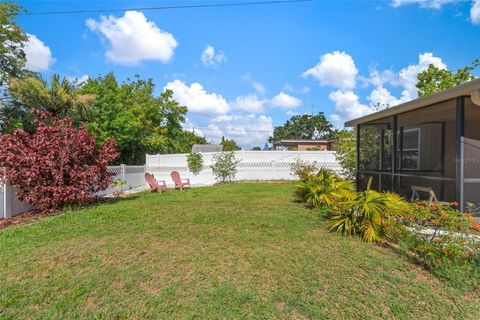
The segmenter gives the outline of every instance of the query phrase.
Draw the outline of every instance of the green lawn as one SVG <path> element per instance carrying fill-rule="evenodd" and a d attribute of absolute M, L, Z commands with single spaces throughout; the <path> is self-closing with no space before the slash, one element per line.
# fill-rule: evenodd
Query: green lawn
<path fill-rule="evenodd" d="M 327 232 L 323 222 L 293 199 L 293 184 L 233 184 L 225 186 L 190 189 L 183 193 L 171 191 L 163 194 L 142 194 L 112 203 L 107 203 L 59 216 L 41 219 L 33 224 L 7 228 L 0 232 L 0 319 L 39 318 L 43 319 L 182 318 L 212 318 L 351 319 L 387 318 L 408 319 L 480 319 L 480 297 L 478 293 L 461 291 L 450 284 L 435 277 L 389 249 L 365 244 L 356 238 L 346 238 Z"/>

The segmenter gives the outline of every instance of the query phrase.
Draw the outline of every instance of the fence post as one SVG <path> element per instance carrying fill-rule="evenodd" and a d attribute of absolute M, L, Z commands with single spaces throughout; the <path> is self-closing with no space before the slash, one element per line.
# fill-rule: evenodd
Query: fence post
<path fill-rule="evenodd" d="M 272 180 L 275 180 L 275 160 L 272 160 L 271 163 L 271 174 Z"/>
<path fill-rule="evenodd" d="M 124 164 L 122 164 L 120 165 L 121 169 L 121 180 L 125 182 L 126 182 L 126 175 L 125 177 L 126 165 Z M 122 193 L 124 190 L 124 186 L 122 183 L 121 188 Z"/>

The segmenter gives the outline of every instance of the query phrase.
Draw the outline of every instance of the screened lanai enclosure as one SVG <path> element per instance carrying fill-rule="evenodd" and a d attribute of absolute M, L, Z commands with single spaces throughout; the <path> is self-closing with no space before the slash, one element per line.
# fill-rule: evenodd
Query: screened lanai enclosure
<path fill-rule="evenodd" d="M 414 188 L 418 186 L 433 190 L 437 198 L 442 201 L 458 201 L 463 209 L 469 203 L 480 205 L 480 105 L 480 80 L 477 79 L 451 89 L 426 97 L 414 100 L 364 117 L 347 122 L 346 126 L 356 126 L 357 138 L 357 188 L 363 191 L 371 178 L 371 188 L 382 191 L 393 191 L 410 199 Z"/>

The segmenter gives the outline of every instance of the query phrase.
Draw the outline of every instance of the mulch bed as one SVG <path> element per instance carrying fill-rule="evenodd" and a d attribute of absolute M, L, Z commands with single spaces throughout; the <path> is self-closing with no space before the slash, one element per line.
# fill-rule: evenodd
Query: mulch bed
<path fill-rule="evenodd" d="M 60 211 L 48 212 L 43 212 L 38 210 L 34 210 L 32 211 L 26 212 L 7 219 L 0 219 L 0 229 L 7 228 L 5 227 L 9 226 L 24 224 L 34 222 L 44 217 L 60 215 L 64 213 Z"/>

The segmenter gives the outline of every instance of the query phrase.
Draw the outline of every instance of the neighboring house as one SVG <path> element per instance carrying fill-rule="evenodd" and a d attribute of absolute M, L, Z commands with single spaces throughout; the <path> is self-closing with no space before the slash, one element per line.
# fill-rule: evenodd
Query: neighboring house
<path fill-rule="evenodd" d="M 199 153 L 214 152 L 219 152 L 223 151 L 223 145 L 211 144 L 194 144 L 191 151 L 192 153 L 196 153 L 201 152 Z"/>
<path fill-rule="evenodd" d="M 330 151 L 335 150 L 335 146 L 336 140 L 323 140 L 321 139 L 317 140 L 295 139 L 283 139 L 278 141 L 273 144 L 275 150 L 287 150 L 292 151 L 290 150 L 301 151 Z"/>
<path fill-rule="evenodd" d="M 412 186 L 428 187 L 433 189 L 439 200 L 450 201 L 458 201 L 462 210 L 467 202 L 479 205 L 480 201 L 480 78 L 444 91 L 411 101 L 356 119 L 346 122 L 345 127 L 357 127 L 357 183 L 359 190 L 364 190 L 370 177 L 372 177 L 372 188 L 379 190 L 392 190 L 410 199 L 412 192 Z"/>

